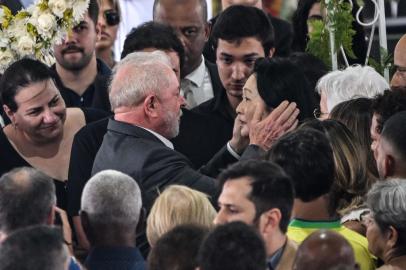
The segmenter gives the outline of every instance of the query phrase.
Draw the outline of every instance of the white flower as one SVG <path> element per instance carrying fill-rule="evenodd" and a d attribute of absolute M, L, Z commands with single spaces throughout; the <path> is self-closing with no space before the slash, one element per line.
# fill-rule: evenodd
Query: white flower
<path fill-rule="evenodd" d="M 17 41 L 17 47 L 16 45 L 19 54 L 22 56 L 30 55 L 33 54 L 34 50 L 34 47 L 35 43 L 33 39 L 28 34 L 24 36 L 21 36 Z"/>
<path fill-rule="evenodd" d="M 67 8 L 67 4 L 65 0 L 49 0 L 48 5 L 51 10 L 57 17 L 62 18 L 64 13 Z"/>
<path fill-rule="evenodd" d="M 46 38 L 51 38 L 56 27 L 57 26 L 55 16 L 49 13 L 44 13 L 40 15 L 39 14 L 37 25 L 37 30 L 40 35 Z"/>
<path fill-rule="evenodd" d="M 14 59 L 14 55 L 12 53 L 9 49 L 7 49 L 4 51 L 0 50 L 0 71 L 3 72 L 8 66 L 10 64 L 17 59 Z"/>
<path fill-rule="evenodd" d="M 79 23 L 83 18 L 87 11 L 89 4 L 89 0 L 77 0 L 75 1 L 74 1 L 72 6 L 73 8 L 73 18 L 75 23 Z"/>

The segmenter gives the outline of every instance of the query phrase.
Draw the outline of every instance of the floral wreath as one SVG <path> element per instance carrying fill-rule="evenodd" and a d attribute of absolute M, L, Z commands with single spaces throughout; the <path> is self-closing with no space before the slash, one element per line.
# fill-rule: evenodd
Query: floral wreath
<path fill-rule="evenodd" d="M 15 61 L 25 57 L 35 58 L 43 62 L 48 65 L 54 64 L 53 45 L 61 44 L 64 37 L 71 30 L 73 26 L 81 21 L 87 11 L 89 4 L 89 0 L 40 0 L 25 9 L 20 10 L 17 14 L 13 16 L 9 8 L 5 6 L 0 6 L 0 72 L 3 73 L 6 68 Z"/>

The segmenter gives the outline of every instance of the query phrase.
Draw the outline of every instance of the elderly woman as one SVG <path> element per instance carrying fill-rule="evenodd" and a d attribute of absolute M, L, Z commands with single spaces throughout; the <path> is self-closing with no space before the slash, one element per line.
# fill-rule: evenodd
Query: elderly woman
<path fill-rule="evenodd" d="M 345 101 L 361 97 L 371 98 L 384 92 L 384 90 L 389 88 L 388 82 L 377 72 L 372 67 L 355 65 L 349 67 L 344 70 L 339 70 L 331 72 L 321 78 L 316 86 L 317 92 L 321 95 L 320 104 L 320 113 L 318 116 L 323 119 L 327 118 L 332 109 L 338 104 Z"/>
<path fill-rule="evenodd" d="M 312 91 L 303 72 L 290 61 L 286 59 L 278 58 L 261 58 L 256 61 L 253 74 L 248 79 L 243 89 L 243 99 L 236 110 L 238 115 L 241 126 L 241 136 L 248 136 L 254 117 L 258 116 L 262 119 L 269 115 L 272 110 L 280 105 L 284 101 L 295 102 L 300 112 L 298 116 L 299 121 L 312 117 L 312 113 L 315 107 L 315 104 Z"/>
<path fill-rule="evenodd" d="M 195 224 L 210 228 L 213 226 L 213 221 L 216 215 L 216 212 L 205 194 L 187 187 L 179 185 L 171 185 L 163 191 L 156 200 L 153 205 L 147 220 L 147 228 L 146 230 L 148 242 L 153 247 L 155 244 L 162 235 L 178 225 L 187 224 Z"/>
<path fill-rule="evenodd" d="M 383 260 L 384 264 L 379 270 L 402 270 L 406 269 L 406 179 L 393 179 L 392 180 L 384 181 L 376 183 L 369 192 L 367 198 L 367 203 L 371 211 L 371 216 L 366 220 L 367 230 L 368 248 L 373 254 Z"/>
<path fill-rule="evenodd" d="M 98 0 L 99 7 L 99 11 L 98 24 L 100 28 L 100 32 L 101 36 L 96 45 L 96 53 L 98 58 L 102 60 L 111 68 L 113 67 L 115 63 L 113 55 L 113 46 L 117 36 L 118 27 L 120 22 L 120 11 L 119 4 L 118 0 Z"/>
<path fill-rule="evenodd" d="M 52 71 L 45 65 L 39 61 L 28 59 L 23 59 L 13 63 L 5 72 L 0 81 L 1 100 L 5 113 L 12 123 L 5 126 L 0 132 L 0 175 L 14 168 L 24 166 L 34 167 L 53 178 L 56 187 L 57 205 L 62 208 L 66 208 L 66 201 L 65 186 L 68 173 L 68 168 L 72 143 L 75 133 L 88 122 L 104 117 L 107 113 L 76 108 L 67 108 L 54 82 Z"/>

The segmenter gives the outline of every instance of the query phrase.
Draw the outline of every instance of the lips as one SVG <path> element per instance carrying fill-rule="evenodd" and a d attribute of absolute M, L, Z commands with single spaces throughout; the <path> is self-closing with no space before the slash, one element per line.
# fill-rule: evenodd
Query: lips
<path fill-rule="evenodd" d="M 62 50 L 62 54 L 77 53 L 82 53 L 83 51 L 83 49 L 75 46 L 76 47 L 71 46 L 73 47 L 68 47 Z"/>

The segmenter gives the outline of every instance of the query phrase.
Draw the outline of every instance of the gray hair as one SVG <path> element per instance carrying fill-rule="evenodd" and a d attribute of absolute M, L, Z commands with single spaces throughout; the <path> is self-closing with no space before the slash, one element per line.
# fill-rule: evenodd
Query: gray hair
<path fill-rule="evenodd" d="M 45 224 L 53 207 L 56 203 L 55 188 L 54 184 L 51 178 L 36 169 L 28 167 L 16 168 L 5 174 L 0 179 L 0 230 L 7 234 L 19 229 L 35 225 Z"/>
<path fill-rule="evenodd" d="M 69 252 L 64 242 L 62 235 L 62 231 L 58 228 L 41 225 L 37 225 L 19 230 L 7 237 L 0 247 L 0 270 L 30 269 L 33 270 L 66 270 L 70 260 Z"/>
<path fill-rule="evenodd" d="M 384 231 L 390 226 L 392 226 L 403 233 L 406 233 L 406 179 L 390 179 L 392 180 L 381 181 L 374 184 L 368 193 L 367 198 L 367 203 L 373 214 L 375 220 L 380 228 Z"/>
<path fill-rule="evenodd" d="M 86 184 L 83 191 L 81 199 L 81 210 L 86 212 L 91 223 L 102 225 L 119 225 L 125 227 L 131 227 L 135 228 L 138 223 L 142 205 L 141 192 L 137 183 L 132 177 L 120 172 L 112 170 L 106 170 L 98 173 L 91 178 Z"/>
<path fill-rule="evenodd" d="M 116 65 L 113 70 L 112 80 L 110 86 L 109 98 L 110 100 L 112 110 L 124 106 L 130 107 L 139 104 L 145 96 L 151 93 L 159 94 L 161 89 L 165 89 L 169 87 L 170 81 L 169 69 L 172 70 L 169 57 L 163 51 L 156 51 L 152 52 L 136 52 L 129 54 Z"/>
<path fill-rule="evenodd" d="M 331 72 L 323 76 L 317 83 L 316 89 L 319 94 L 324 93 L 327 98 L 327 108 L 329 113 L 337 104 L 345 101 L 361 97 L 373 98 L 378 94 L 382 94 L 384 90 L 389 89 L 389 84 L 382 76 L 371 67 L 367 66 L 354 65 L 346 68 L 345 70 L 339 70 Z"/>

